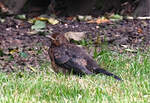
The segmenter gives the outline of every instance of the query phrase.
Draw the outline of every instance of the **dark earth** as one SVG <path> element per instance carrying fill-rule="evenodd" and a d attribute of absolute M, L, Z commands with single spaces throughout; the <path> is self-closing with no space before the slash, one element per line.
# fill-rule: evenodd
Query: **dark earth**
<path fill-rule="evenodd" d="M 46 38 L 46 33 L 41 33 L 31 34 L 31 26 L 34 24 L 28 23 L 28 22 L 24 20 L 16 19 L 13 17 L 6 17 L 4 22 L 0 21 L 0 70 L 6 72 L 17 71 L 21 70 L 26 71 L 31 71 L 36 72 L 34 71 L 43 69 L 41 65 L 49 65 L 50 60 L 47 52 L 49 47 L 51 43 L 49 38 L 47 36 Z M 87 41 L 91 40 L 95 42 L 96 38 L 100 37 L 101 44 L 102 43 L 106 43 L 108 44 L 108 48 L 111 47 L 111 50 L 116 50 L 115 47 L 119 47 L 120 48 L 118 52 L 120 52 L 124 50 L 124 48 L 140 48 L 144 49 L 148 47 L 150 43 L 150 20 L 131 20 L 125 19 L 123 20 L 106 23 L 97 24 L 95 23 L 87 23 L 87 21 L 68 20 L 63 18 L 59 18 L 61 21 L 61 23 L 55 25 L 49 24 L 47 22 L 46 28 L 43 30 L 52 32 L 48 34 L 51 34 L 55 32 L 65 33 L 70 31 L 75 32 L 86 32 L 86 39 Z M 99 49 L 100 45 L 96 47 Z"/>

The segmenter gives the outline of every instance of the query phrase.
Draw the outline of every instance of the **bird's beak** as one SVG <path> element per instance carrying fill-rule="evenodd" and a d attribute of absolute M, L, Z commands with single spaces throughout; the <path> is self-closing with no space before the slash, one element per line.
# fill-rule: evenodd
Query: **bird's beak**
<path fill-rule="evenodd" d="M 51 35 L 47 35 L 45 36 L 51 39 L 51 40 L 55 40 Z"/>

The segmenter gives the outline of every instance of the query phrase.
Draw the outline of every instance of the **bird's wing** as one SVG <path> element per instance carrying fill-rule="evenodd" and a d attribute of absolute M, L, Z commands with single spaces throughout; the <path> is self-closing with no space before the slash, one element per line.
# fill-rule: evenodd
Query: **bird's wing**
<path fill-rule="evenodd" d="M 71 69 L 74 73 L 79 74 L 94 74 L 86 68 L 87 63 L 86 60 L 85 60 L 82 58 L 77 58 L 73 57 L 71 58 L 65 63 L 59 66 L 65 67 L 63 68 Z"/>
<path fill-rule="evenodd" d="M 83 59 L 80 53 L 82 52 L 79 50 L 78 49 L 80 48 L 72 48 L 72 46 L 65 45 L 63 46 L 62 46 L 58 48 L 57 47 L 54 49 L 54 53 L 55 63 L 60 66 L 67 69 L 71 70 L 76 73 L 79 74 L 77 73 L 82 74 L 92 74 L 92 72 L 91 72 L 86 68 L 87 62 L 84 58 Z"/>
<path fill-rule="evenodd" d="M 63 64 L 67 62 L 70 58 L 67 54 L 66 56 L 66 53 L 65 48 L 61 47 L 57 48 L 59 47 L 55 47 L 53 50 L 54 58 L 56 63 L 59 64 Z"/>
<path fill-rule="evenodd" d="M 71 44 L 72 45 L 69 45 L 65 44 L 67 45 L 62 45 L 58 47 L 54 47 L 53 50 L 54 57 L 55 61 L 59 64 L 61 64 L 65 63 L 73 57 L 76 58 L 82 58 L 82 54 L 84 54 L 82 52 L 84 51 L 80 50 L 82 49 L 76 46 Z"/>
<path fill-rule="evenodd" d="M 69 44 L 68 49 L 72 54 L 72 57 L 75 57 L 79 59 L 82 59 L 83 62 L 83 59 L 86 63 L 86 65 L 85 65 L 87 69 L 88 69 L 93 72 L 94 72 L 94 69 L 99 68 L 98 63 L 97 65 L 96 61 L 86 52 L 87 51 L 82 48 L 78 47 L 75 45 L 70 45 Z M 83 64 L 85 64 L 84 62 Z"/>

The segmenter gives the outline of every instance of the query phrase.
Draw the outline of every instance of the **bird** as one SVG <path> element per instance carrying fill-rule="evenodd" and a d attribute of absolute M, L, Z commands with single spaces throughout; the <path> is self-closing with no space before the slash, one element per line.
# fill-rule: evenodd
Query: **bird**
<path fill-rule="evenodd" d="M 55 33 L 50 36 L 51 41 L 51 46 L 49 48 L 48 52 L 51 62 L 52 67 L 55 72 L 57 73 L 61 72 L 65 74 L 70 74 L 70 73 L 82 76 L 83 75 L 90 75 L 99 74 L 104 74 L 108 76 L 111 76 L 118 80 L 122 80 L 121 78 L 110 72 L 100 67 L 99 66 L 97 62 L 82 48 L 74 44 L 71 44 L 67 39 L 64 34 L 58 33 Z"/>

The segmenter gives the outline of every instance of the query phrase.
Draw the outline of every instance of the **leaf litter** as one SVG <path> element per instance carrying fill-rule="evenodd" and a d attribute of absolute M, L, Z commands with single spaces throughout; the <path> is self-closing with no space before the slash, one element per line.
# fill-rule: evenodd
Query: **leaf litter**
<path fill-rule="evenodd" d="M 34 72 L 38 70 L 35 69 L 37 69 L 41 70 L 40 65 L 44 63 L 50 62 L 49 57 L 47 52 L 48 48 L 51 44 L 50 39 L 45 36 L 45 35 L 49 35 L 56 32 L 65 33 L 69 33 L 71 32 L 75 34 L 76 33 L 84 33 L 86 37 L 84 38 L 86 45 L 88 41 L 92 41 L 93 45 L 98 43 L 99 45 L 95 46 L 96 48 L 100 48 L 101 42 L 102 43 L 107 42 L 109 47 L 113 49 L 111 50 L 115 50 L 119 45 L 119 48 L 123 49 L 128 52 L 135 52 L 135 48 L 138 47 L 148 47 L 148 46 L 150 42 L 150 20 L 141 20 L 135 19 L 131 20 L 127 19 L 123 19 L 116 21 L 106 22 L 110 20 L 104 19 L 97 19 L 95 20 L 100 20 L 100 22 L 96 21 L 97 22 L 91 22 L 75 19 L 71 20 L 63 17 L 59 19 L 59 24 L 58 22 L 55 24 L 43 21 L 37 20 L 34 24 L 24 20 L 17 19 L 13 17 L 6 17 L 5 20 L 1 21 L 0 24 L 0 70 L 5 72 L 9 72 L 21 70 L 30 71 Z M 33 33 L 31 36 L 32 29 L 37 29 L 40 31 Z M 121 18 L 117 15 L 112 19 L 117 18 Z M 134 48 L 129 48 L 132 47 Z M 95 52 L 95 48 L 94 49 Z"/>

